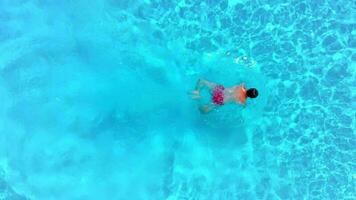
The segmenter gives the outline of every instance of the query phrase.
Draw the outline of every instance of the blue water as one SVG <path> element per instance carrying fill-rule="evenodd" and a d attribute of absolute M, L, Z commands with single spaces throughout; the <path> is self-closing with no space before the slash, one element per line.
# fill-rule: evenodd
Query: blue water
<path fill-rule="evenodd" d="M 185 199 L 204 200 L 257 200 L 316 199 L 325 200 L 356 199 L 356 135 L 355 130 L 356 90 L 356 3 L 349 0 L 253 0 L 204 0 L 143 0 L 139 1 L 109 0 L 86 1 L 82 0 L 0 0 L 0 200 L 40 199 L 87 200 L 109 199 L 128 200 L 181 200 Z M 260 96 L 253 100 L 249 99 L 245 108 L 237 105 L 226 105 L 206 115 L 200 114 L 195 101 L 186 96 L 200 77 L 228 86 L 244 82 L 246 86 L 259 88 Z"/>

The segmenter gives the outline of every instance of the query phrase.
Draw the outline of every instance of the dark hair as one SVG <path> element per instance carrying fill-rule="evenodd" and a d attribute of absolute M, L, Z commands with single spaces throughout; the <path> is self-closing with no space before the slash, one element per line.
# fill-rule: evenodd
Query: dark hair
<path fill-rule="evenodd" d="M 254 98 L 256 98 L 258 96 L 258 92 L 256 88 L 250 88 L 252 89 L 248 89 L 246 95 L 247 93 L 247 97 Z"/>

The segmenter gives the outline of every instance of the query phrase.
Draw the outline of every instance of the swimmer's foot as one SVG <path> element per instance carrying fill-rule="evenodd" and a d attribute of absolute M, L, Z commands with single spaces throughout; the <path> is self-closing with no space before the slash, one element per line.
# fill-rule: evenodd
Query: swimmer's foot
<path fill-rule="evenodd" d="M 200 94 L 198 90 L 195 90 L 190 92 L 187 94 L 191 95 L 191 98 L 194 99 L 200 99 L 201 98 Z"/>
<path fill-rule="evenodd" d="M 204 105 L 199 107 L 199 111 L 204 114 L 209 113 L 207 112 L 211 111 L 211 108 L 209 107 L 210 106 Z"/>
<path fill-rule="evenodd" d="M 191 98 L 196 100 L 201 98 L 201 96 L 197 95 L 192 96 Z"/>
<path fill-rule="evenodd" d="M 194 90 L 189 92 L 188 93 L 188 94 L 193 95 L 199 95 L 199 91 L 198 90 Z"/>

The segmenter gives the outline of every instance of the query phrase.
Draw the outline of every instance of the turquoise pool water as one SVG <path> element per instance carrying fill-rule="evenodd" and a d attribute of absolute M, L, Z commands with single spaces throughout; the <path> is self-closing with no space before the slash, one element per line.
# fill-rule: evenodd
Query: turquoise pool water
<path fill-rule="evenodd" d="M 355 124 L 356 5 L 354 1 L 342 0 L 285 1 L 277 0 L 225 0 L 217 1 L 171 0 L 144 0 L 140 1 L 108 0 L 85 1 L 81 0 L 0 0 L 0 200 L 40 199 L 89 200 L 107 199 L 130 200 L 181 200 L 185 199 L 204 200 L 255 200 L 318 199 L 323 200 L 356 199 L 356 143 Z M 204 78 L 229 86 L 243 82 L 249 87 L 258 87 L 260 94 L 256 100 L 248 100 L 246 108 L 236 105 L 225 105 L 217 111 L 204 115 L 200 114 L 195 103 L 187 95 L 199 78 Z"/>

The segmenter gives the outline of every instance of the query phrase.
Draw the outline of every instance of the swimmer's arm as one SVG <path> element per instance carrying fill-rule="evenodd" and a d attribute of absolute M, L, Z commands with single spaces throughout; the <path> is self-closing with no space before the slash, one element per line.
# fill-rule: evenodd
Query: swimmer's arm
<path fill-rule="evenodd" d="M 241 103 L 243 106 L 246 106 L 246 99 L 243 99 Z"/>
<path fill-rule="evenodd" d="M 242 105 L 244 109 L 246 106 L 246 101 L 242 102 L 238 101 L 236 101 L 236 104 Z"/>

